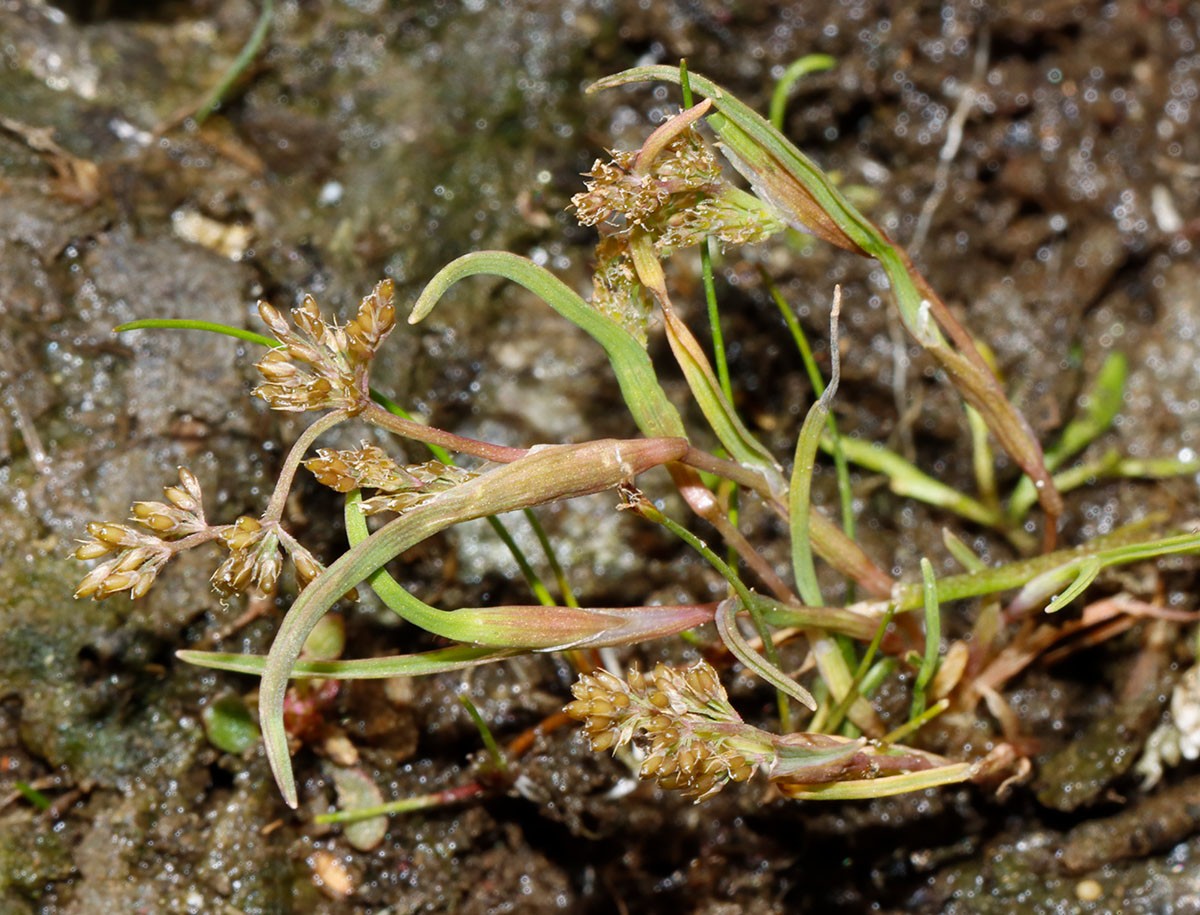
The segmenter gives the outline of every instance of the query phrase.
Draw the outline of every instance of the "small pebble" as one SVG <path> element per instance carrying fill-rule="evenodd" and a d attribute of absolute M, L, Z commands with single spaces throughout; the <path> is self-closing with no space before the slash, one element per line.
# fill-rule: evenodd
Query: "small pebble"
<path fill-rule="evenodd" d="M 349 897 L 354 891 L 354 887 L 352 877 L 341 860 L 333 854 L 327 851 L 318 851 L 311 857 L 311 866 L 319 888 L 332 898 L 337 899 L 343 899 Z"/>

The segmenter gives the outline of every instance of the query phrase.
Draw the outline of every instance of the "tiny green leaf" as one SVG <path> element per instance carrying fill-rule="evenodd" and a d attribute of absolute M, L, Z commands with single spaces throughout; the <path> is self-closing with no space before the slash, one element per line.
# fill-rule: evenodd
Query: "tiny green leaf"
<path fill-rule="evenodd" d="M 384 803 L 382 793 L 373 779 L 362 768 L 331 766 L 331 775 L 337 795 L 339 810 L 352 815 L 361 811 L 374 811 Z M 377 814 L 363 818 L 355 818 L 344 824 L 342 831 L 348 843 L 358 851 L 369 851 L 377 847 L 387 834 L 387 816 Z"/>
<path fill-rule="evenodd" d="M 241 697 L 236 695 L 226 695 L 215 700 L 204 707 L 201 716 L 206 736 L 212 745 L 223 752 L 235 755 L 241 755 L 259 742 L 260 736 L 259 728 L 252 718 L 250 711 Z"/>

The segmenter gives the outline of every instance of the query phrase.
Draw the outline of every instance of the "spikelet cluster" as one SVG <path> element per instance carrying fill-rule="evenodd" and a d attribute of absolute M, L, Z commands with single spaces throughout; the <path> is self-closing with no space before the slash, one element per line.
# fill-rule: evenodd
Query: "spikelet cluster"
<path fill-rule="evenodd" d="M 179 471 L 180 485 L 164 487 L 165 502 L 135 502 L 131 507 L 131 524 L 104 522 L 90 522 L 86 528 L 91 539 L 82 541 L 74 553 L 75 559 L 88 560 L 111 556 L 89 571 L 75 591 L 75 598 L 90 597 L 98 601 L 126 590 L 135 599 L 144 596 L 150 589 L 162 569 L 175 553 L 171 543 L 209 529 L 202 509 L 200 484 L 191 472 L 181 467 Z"/>
<path fill-rule="evenodd" d="M 385 511 L 404 512 L 435 494 L 457 485 L 477 475 L 470 471 L 434 460 L 401 467 L 379 448 L 365 443 L 360 449 L 338 451 L 319 448 L 317 457 L 306 461 L 305 465 L 322 484 L 343 493 L 356 489 L 372 489 L 377 491 L 376 495 L 361 502 L 360 507 L 364 514 L 373 514 Z"/>
<path fill-rule="evenodd" d="M 674 212 L 665 220 L 655 238 L 656 249 L 663 253 L 696 245 L 711 237 L 723 243 L 738 246 L 760 242 L 785 229 L 786 225 L 774 210 L 755 197 L 731 186 L 725 186 L 718 194 L 699 200 L 693 205 Z"/>
<path fill-rule="evenodd" d="M 225 596 L 243 592 L 253 587 L 268 595 L 274 595 L 283 566 L 283 551 L 290 558 L 295 569 L 298 588 L 302 589 L 324 571 L 324 567 L 309 551 L 274 522 L 265 524 L 259 519 L 242 515 L 233 524 L 219 529 L 218 538 L 231 552 L 214 573 L 211 579 L 214 589 Z"/>
<path fill-rule="evenodd" d="M 620 325 L 645 345 L 652 298 L 639 280 L 629 252 L 632 239 L 649 236 L 660 258 L 713 237 L 726 244 L 739 245 L 762 241 L 787 227 L 776 211 L 757 197 L 733 186 L 723 176 L 716 157 L 693 127 L 682 128 L 660 150 L 650 142 L 641 150 L 612 153 L 609 161 L 597 160 L 587 177 L 587 189 L 571 199 L 580 224 L 600 226 L 602 237 L 597 249 L 591 306 Z"/>
<path fill-rule="evenodd" d="M 722 181 L 720 165 L 697 131 L 690 128 L 682 131 L 667 144 L 644 172 L 636 167 L 639 151 L 613 152 L 611 161 L 597 160 L 587 174 L 586 190 L 574 196 L 571 202 L 580 223 L 584 225 L 603 224 L 612 231 L 625 231 L 635 228 L 650 228 L 658 214 L 677 198 L 713 190 Z"/>
<path fill-rule="evenodd" d="M 566 714 L 582 722 L 595 751 L 613 749 L 637 739 L 647 750 L 639 772 L 642 778 L 654 778 L 664 789 L 677 790 L 698 802 L 712 796 L 729 782 L 746 782 L 760 763 L 769 763 L 775 754 L 769 738 L 745 723 L 731 706 L 715 672 L 707 663 L 699 662 L 683 671 L 660 663 L 649 674 L 630 669 L 625 682 L 605 669 L 582 675 L 572 689 L 576 699 L 565 707 Z"/>
<path fill-rule="evenodd" d="M 593 279 L 592 308 L 620 325 L 644 346 L 647 342 L 647 328 L 651 311 L 651 299 L 647 290 L 639 282 L 625 237 L 609 237 L 601 239 L 596 249 L 596 265 Z"/>
<path fill-rule="evenodd" d="M 282 566 L 278 535 L 271 526 L 265 526 L 257 519 L 243 515 L 222 531 L 219 537 L 231 553 L 213 574 L 211 581 L 215 590 L 225 596 L 245 591 L 253 585 L 266 594 L 274 593 Z"/>
<path fill-rule="evenodd" d="M 391 280 L 384 280 L 361 301 L 357 316 L 344 327 L 324 320 L 313 297 L 307 295 L 302 304 L 291 311 L 295 331 L 277 310 L 265 302 L 258 303 L 261 318 L 282 345 L 270 351 L 256 366 L 265 381 L 253 393 L 277 410 L 298 412 L 334 408 L 359 411 L 369 402 L 369 366 L 379 347 L 395 325 L 394 288 Z"/>
<path fill-rule="evenodd" d="M 109 557 L 89 571 L 75 591 L 75 597 L 101 600 L 126 590 L 135 599 L 146 595 L 169 560 L 182 551 L 216 539 L 230 551 L 211 578 L 214 589 L 225 596 L 255 588 L 273 595 L 284 563 L 281 547 L 292 561 L 301 589 L 324 571 L 323 565 L 277 523 L 244 516 L 229 525 L 209 525 L 204 516 L 201 488 L 195 476 L 185 468 L 179 468 L 180 485 L 164 487 L 165 502 L 136 501 L 131 508 L 130 523 L 94 522 L 86 526 L 91 539 L 81 541 L 73 556 L 84 561 Z"/>

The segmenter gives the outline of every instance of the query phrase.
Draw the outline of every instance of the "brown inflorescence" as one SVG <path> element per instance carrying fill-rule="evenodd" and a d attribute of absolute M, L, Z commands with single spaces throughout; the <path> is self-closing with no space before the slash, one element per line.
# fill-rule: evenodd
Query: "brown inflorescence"
<path fill-rule="evenodd" d="M 234 523 L 221 531 L 220 538 L 229 549 L 230 554 L 214 573 L 211 580 L 215 591 L 228 595 L 245 591 L 252 585 L 266 594 L 274 594 L 282 566 L 278 535 L 273 525 L 264 526 L 258 519 L 243 515 Z"/>
<path fill-rule="evenodd" d="M 729 782 L 746 782 L 760 763 L 769 763 L 775 755 L 769 740 L 762 739 L 758 730 L 744 723 L 732 706 L 712 667 L 701 661 L 683 671 L 660 663 L 649 674 L 631 669 L 625 682 L 605 669 L 582 675 L 572 689 L 576 699 L 565 707 L 566 714 L 582 722 L 594 750 L 609 750 L 626 744 L 638 737 L 646 752 L 639 771 L 642 778 L 653 778 L 665 789 L 676 790 L 698 801 L 711 797 Z"/>
<path fill-rule="evenodd" d="M 613 152 L 611 161 L 597 160 L 588 174 L 587 190 L 572 197 L 572 205 L 581 224 L 592 225 L 603 223 L 611 230 L 621 231 L 637 227 L 646 228 L 674 198 L 713 190 L 722 182 L 721 167 L 696 130 L 688 129 L 678 133 L 654 159 L 649 169 L 644 172 L 635 167 L 640 151 Z"/>
<path fill-rule="evenodd" d="M 331 408 L 358 412 L 369 403 L 369 365 L 378 349 L 395 324 L 392 281 L 386 279 L 361 301 L 357 316 L 344 327 L 325 321 L 311 295 L 290 313 L 299 333 L 293 330 L 277 309 L 265 302 L 258 303 L 261 318 L 282 345 L 270 351 L 256 366 L 265 381 L 254 390 L 254 395 L 266 401 L 274 409 L 299 412 Z"/>
<path fill-rule="evenodd" d="M 361 488 L 378 490 L 376 495 L 361 502 L 359 507 L 365 515 L 384 511 L 403 512 L 433 495 L 466 481 L 478 475 L 470 471 L 434 460 L 401 467 L 377 447 L 365 444 L 359 449 L 338 451 L 320 448 L 317 457 L 306 461 L 305 465 L 322 484 L 342 493 Z"/>
<path fill-rule="evenodd" d="M 92 522 L 86 527 L 91 539 L 82 541 L 74 553 L 75 558 L 84 561 L 115 554 L 89 571 L 75 591 L 75 598 L 90 597 L 98 601 L 126 590 L 135 599 L 144 596 L 150 589 L 162 569 L 175 553 L 173 542 L 208 530 L 201 503 L 201 490 L 196 477 L 184 467 L 179 469 L 180 485 L 164 487 L 165 502 L 136 502 L 131 507 L 131 524 Z"/>

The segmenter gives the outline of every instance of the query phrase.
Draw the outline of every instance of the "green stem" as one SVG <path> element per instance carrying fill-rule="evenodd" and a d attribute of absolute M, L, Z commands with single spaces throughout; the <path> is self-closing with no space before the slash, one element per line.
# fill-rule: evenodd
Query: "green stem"
<path fill-rule="evenodd" d="M 741 604 L 749 613 L 756 630 L 763 643 L 763 654 L 778 675 L 800 694 L 792 692 L 806 704 L 814 704 L 810 694 L 784 674 L 780 668 L 777 649 L 761 602 L 757 600 L 733 569 L 702 541 L 681 525 L 661 512 L 646 499 L 640 497 L 632 507 L 641 516 L 664 527 L 687 544 L 704 558 L 727 582 Z M 790 690 L 781 686 L 775 676 L 765 676 L 768 681 L 776 684 L 781 726 L 784 731 L 791 730 L 791 713 L 787 696 Z M 740 657 L 741 642 L 734 623 L 724 633 L 732 651 L 736 646 Z M 752 654 L 752 650 L 746 645 L 745 652 Z M 722 614 L 718 610 L 718 621 Z"/>
<path fill-rule="evenodd" d="M 831 438 L 843 531 L 849 539 L 854 540 L 856 523 L 849 467 L 835 415 L 830 410 L 826 420 L 828 431 Z M 796 345 L 816 396 L 820 397 L 825 392 L 825 382 L 818 367 L 807 337 L 795 315 L 776 285 L 764 270 L 761 275 Z M 847 578 L 846 602 L 854 602 L 854 578 Z"/>
<path fill-rule="evenodd" d="M 562 598 L 563 604 L 569 607 L 578 607 L 579 603 L 562 566 L 558 559 L 543 525 L 532 510 L 526 509 L 524 514 L 534 534 L 537 539 L 558 586 Z M 544 602 L 548 605 L 553 605 L 554 601 L 548 598 Z M 546 591 L 545 586 L 541 585 L 541 590 Z M 537 579 L 540 586 L 540 579 Z"/>
<path fill-rule="evenodd" d="M 342 824 L 356 822 L 382 816 L 409 813 L 434 808 L 438 808 L 477 799 L 486 795 L 486 788 L 473 782 L 466 785 L 425 795 L 407 798 L 376 806 L 316 815 L 313 819 L 316 824 Z"/>
<path fill-rule="evenodd" d="M 723 335 L 720 324 L 719 310 L 716 294 L 711 253 L 711 239 L 705 238 L 699 246 L 702 270 L 702 275 L 713 347 L 715 368 L 721 389 L 728 401 L 733 404 L 733 393 Z"/>
<path fill-rule="evenodd" d="M 251 35 L 235 60 L 223 75 L 220 81 L 197 111 L 194 118 L 197 125 L 201 124 L 218 109 L 227 92 L 247 68 L 259 51 L 269 31 L 274 15 L 274 0 L 264 0 L 262 10 Z"/>
<path fill-rule="evenodd" d="M 262 516 L 263 524 L 280 522 L 297 471 L 304 456 L 318 438 L 328 430 L 350 418 L 350 414 L 344 410 L 335 410 L 324 415 L 306 428 L 293 444 L 278 475 L 272 495 Z"/>
<path fill-rule="evenodd" d="M 938 667 L 941 637 L 940 606 L 938 599 L 937 582 L 932 565 L 927 558 L 923 557 L 920 562 L 922 577 L 922 591 L 925 616 L 925 649 L 923 659 L 914 684 L 911 709 L 909 718 L 910 722 L 920 719 L 925 710 L 926 691 Z"/>

